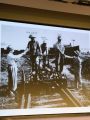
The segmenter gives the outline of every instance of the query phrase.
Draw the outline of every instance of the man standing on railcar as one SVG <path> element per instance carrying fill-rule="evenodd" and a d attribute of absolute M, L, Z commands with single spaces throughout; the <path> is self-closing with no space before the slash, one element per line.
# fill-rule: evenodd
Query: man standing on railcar
<path fill-rule="evenodd" d="M 58 50 L 58 54 L 56 60 L 56 71 L 58 71 L 58 65 L 60 65 L 60 74 L 63 69 L 64 57 L 64 47 L 61 43 L 62 40 L 60 35 L 56 38 L 58 39 L 56 43 L 55 43 L 53 47 L 57 50 Z"/>
<path fill-rule="evenodd" d="M 29 51 L 30 59 L 31 61 L 32 71 L 37 71 L 37 66 L 36 59 L 40 52 L 40 49 L 38 41 L 35 41 L 35 37 L 31 35 L 29 35 L 30 42 L 29 40 L 27 47 Z"/>

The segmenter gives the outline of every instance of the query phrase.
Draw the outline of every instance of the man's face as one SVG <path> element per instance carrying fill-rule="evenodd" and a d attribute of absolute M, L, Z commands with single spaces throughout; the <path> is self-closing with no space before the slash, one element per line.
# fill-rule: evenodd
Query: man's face
<path fill-rule="evenodd" d="M 58 36 L 58 43 L 61 43 L 61 36 Z"/>
<path fill-rule="evenodd" d="M 61 39 L 58 38 L 58 43 L 61 43 Z"/>
<path fill-rule="evenodd" d="M 33 38 L 30 39 L 32 40 L 30 41 L 35 42 L 35 39 Z"/>

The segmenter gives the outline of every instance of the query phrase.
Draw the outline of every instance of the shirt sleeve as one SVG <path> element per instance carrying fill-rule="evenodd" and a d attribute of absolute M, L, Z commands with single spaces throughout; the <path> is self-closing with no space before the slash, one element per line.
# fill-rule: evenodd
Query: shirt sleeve
<path fill-rule="evenodd" d="M 17 59 L 23 56 L 26 52 L 26 51 L 18 55 L 15 55 L 11 53 L 10 52 L 9 56 L 14 59 Z"/>

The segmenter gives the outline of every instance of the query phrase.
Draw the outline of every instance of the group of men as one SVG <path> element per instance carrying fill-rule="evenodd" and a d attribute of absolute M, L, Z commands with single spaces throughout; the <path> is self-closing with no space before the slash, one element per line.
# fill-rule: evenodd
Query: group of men
<path fill-rule="evenodd" d="M 62 46 L 62 40 L 60 34 L 57 38 L 57 39 L 56 43 L 52 46 L 51 52 L 50 54 L 50 49 L 47 48 L 47 43 L 44 41 L 40 46 L 39 44 L 36 40 L 35 42 L 35 37 L 34 37 L 31 35 L 29 36 L 30 40 L 27 47 L 29 52 L 30 60 L 32 68 L 32 71 L 36 71 L 36 76 L 37 74 L 37 63 L 36 58 L 39 56 L 43 57 L 42 58 L 43 67 L 44 69 L 46 65 L 47 66 L 46 62 L 47 62 L 51 55 L 52 56 L 55 58 L 55 71 L 60 74 L 63 74 L 70 77 L 69 79 L 71 79 L 71 76 L 74 76 L 70 73 L 69 68 L 70 70 L 72 65 L 72 67 L 73 70 L 72 70 L 75 77 L 76 84 L 79 83 L 80 83 L 80 79 L 79 72 L 80 68 L 79 61 L 79 55 L 80 49 L 79 51 L 79 46 L 72 46 L 70 42 L 70 45 L 67 45 L 70 47 L 67 47 L 68 50 L 70 50 L 66 52 L 66 46 L 65 48 L 63 44 Z M 68 63 L 66 66 L 65 64 L 65 60 L 67 61 L 68 58 L 69 60 L 69 62 L 72 61 L 72 63 Z M 70 64 L 71 64 L 70 66 L 69 64 Z"/>
<path fill-rule="evenodd" d="M 40 46 L 38 42 L 39 41 L 36 41 L 34 36 L 30 35 L 29 36 L 30 41 L 29 41 L 26 49 L 23 53 L 16 55 L 14 55 L 14 51 L 13 49 L 9 47 L 8 50 L 9 52 L 7 56 L 8 66 L 8 85 L 10 93 L 13 94 L 17 89 L 18 80 L 17 79 L 17 73 L 18 69 L 17 65 L 16 60 L 17 59 L 23 56 L 23 55 L 28 53 L 29 57 L 30 57 L 30 61 L 32 69 L 32 72 L 35 71 L 37 75 L 37 61 L 36 61 L 38 56 L 42 57 L 42 63 L 43 63 L 42 67 L 45 68 L 46 64 L 46 59 L 48 55 L 48 51 L 47 44 L 44 40 L 43 42 Z M 61 54 L 61 58 L 62 60 L 63 53 L 64 53 L 62 48 L 63 48 L 61 44 L 61 36 L 58 36 L 58 40 L 54 45 L 53 47 L 58 50 L 59 50 L 59 51 Z M 57 63 L 56 65 L 56 70 L 57 68 Z"/>
<path fill-rule="evenodd" d="M 29 37 L 30 41 L 29 41 L 27 46 L 28 50 L 28 53 L 29 55 L 32 68 L 32 71 L 36 71 L 37 69 L 37 60 L 36 62 L 37 56 L 46 55 L 47 55 L 47 45 L 44 40 L 42 44 L 41 45 L 41 47 L 38 42 L 39 41 L 36 41 L 34 36 L 30 35 Z M 43 62 L 45 65 L 45 60 Z"/>
<path fill-rule="evenodd" d="M 36 41 L 34 36 L 30 35 L 29 36 L 29 42 L 28 42 L 26 50 L 22 53 L 18 55 L 14 55 L 13 52 L 14 52 L 13 49 L 10 48 L 9 50 L 9 54 L 7 55 L 8 65 L 8 76 L 9 82 L 7 83 L 9 83 L 8 87 L 9 85 L 9 90 L 13 93 L 15 90 L 16 92 L 18 82 L 17 81 L 17 62 L 16 64 L 15 59 L 19 58 L 25 54 L 29 53 L 28 54 L 29 58 L 30 56 L 30 63 L 32 70 L 32 72 L 35 71 L 37 75 L 38 68 L 37 67 L 37 58 L 38 56 L 42 57 L 42 67 L 45 68 L 47 59 L 48 54 L 49 56 L 48 51 L 49 51 L 47 47 L 47 44 L 44 40 L 43 42 L 40 46 L 38 42 L 39 41 Z M 56 72 L 57 72 L 61 73 L 63 69 L 65 55 L 64 53 L 65 49 L 63 45 L 61 43 L 62 39 L 61 41 L 61 37 L 60 34 L 57 38 L 57 40 L 55 44 L 53 45 L 53 49 L 58 53 L 56 54 L 55 55 L 56 59 L 55 66 Z M 61 68 L 59 69 L 58 70 L 58 65 Z"/>
<path fill-rule="evenodd" d="M 27 46 L 30 58 L 32 67 L 32 71 L 37 70 L 37 65 L 36 60 L 37 56 L 42 56 L 43 69 L 44 68 L 45 68 L 46 63 L 46 59 L 48 55 L 48 51 L 47 44 L 44 40 L 43 42 L 40 46 L 38 42 L 39 41 L 36 41 L 34 36 L 30 35 L 29 37 L 30 41 L 29 41 Z M 62 61 L 61 64 L 62 66 L 63 61 L 64 49 L 63 45 L 61 43 L 61 38 L 60 34 L 57 38 L 57 42 L 53 45 L 53 48 L 57 50 L 58 52 L 59 54 L 60 52 L 60 61 Z M 58 72 L 58 66 L 57 68 L 58 64 L 56 62 L 56 69 Z M 56 57 L 58 61 L 59 55 L 56 56 Z"/>

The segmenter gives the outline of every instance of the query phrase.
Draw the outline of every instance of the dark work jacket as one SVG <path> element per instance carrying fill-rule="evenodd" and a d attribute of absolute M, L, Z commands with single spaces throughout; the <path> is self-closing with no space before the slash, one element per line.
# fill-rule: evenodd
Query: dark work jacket
<path fill-rule="evenodd" d="M 34 55 L 38 55 L 40 51 L 39 43 L 36 41 L 29 41 L 28 46 L 27 44 L 27 48 L 28 48 L 30 53 Z"/>

